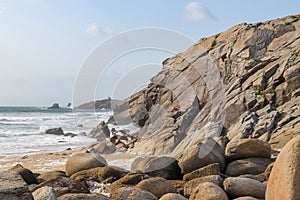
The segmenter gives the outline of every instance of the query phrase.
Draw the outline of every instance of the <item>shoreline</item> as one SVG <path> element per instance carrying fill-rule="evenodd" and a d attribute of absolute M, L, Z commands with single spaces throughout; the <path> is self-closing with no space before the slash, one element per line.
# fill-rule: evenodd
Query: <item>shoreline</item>
<path fill-rule="evenodd" d="M 39 173 L 47 171 L 65 171 L 65 165 L 68 158 L 75 154 L 85 152 L 85 147 L 79 147 L 70 150 L 66 150 L 54 152 L 43 152 L 26 154 L 0 155 L 0 164 L 1 170 L 8 170 L 15 166 L 15 165 L 20 164 L 24 167 L 30 169 L 34 172 Z M 118 152 L 111 154 L 101 154 L 107 161 L 111 165 L 119 166 L 125 168 L 130 168 L 132 161 L 139 155 L 122 152 Z"/>

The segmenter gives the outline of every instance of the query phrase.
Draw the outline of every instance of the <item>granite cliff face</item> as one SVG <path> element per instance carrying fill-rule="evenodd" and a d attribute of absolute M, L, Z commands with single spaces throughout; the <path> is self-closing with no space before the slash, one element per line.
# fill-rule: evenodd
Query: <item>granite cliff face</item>
<path fill-rule="evenodd" d="M 172 154 L 179 157 L 187 147 L 209 137 L 224 147 L 228 141 L 244 138 L 257 138 L 269 142 L 273 150 L 281 148 L 293 137 L 300 134 L 300 54 L 300 15 L 254 24 L 241 24 L 233 27 L 226 31 L 208 38 L 201 39 L 186 51 L 164 61 L 162 70 L 152 78 L 148 87 L 116 105 L 114 109 L 114 117 L 119 124 L 127 123 L 132 121 L 140 126 L 141 130 L 136 133 L 138 140 L 131 151 L 148 154 Z"/>

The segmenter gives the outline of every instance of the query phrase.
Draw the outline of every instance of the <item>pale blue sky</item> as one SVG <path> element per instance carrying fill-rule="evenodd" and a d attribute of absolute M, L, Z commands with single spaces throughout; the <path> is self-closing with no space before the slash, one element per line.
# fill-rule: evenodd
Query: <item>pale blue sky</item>
<path fill-rule="evenodd" d="M 216 0 L 189 1 L 185 0 L 133 0 L 129 1 L 119 0 L 38 0 L 0 0 L 0 105 L 31 105 L 46 106 L 54 102 L 59 102 L 63 105 L 71 101 L 74 81 L 82 63 L 92 50 L 104 41 L 115 34 L 137 28 L 148 27 L 159 27 L 171 29 L 181 32 L 196 41 L 202 37 L 208 36 L 225 30 L 236 24 L 244 22 L 248 23 L 262 21 L 300 13 L 300 1 L 268 0 L 253 1 L 230 0 L 226 1 Z M 152 56 L 153 63 L 160 63 L 165 57 L 170 56 L 165 53 Z M 109 91 L 96 91 L 98 98 L 110 96 Z M 130 59 L 135 60 L 134 56 L 130 56 L 122 65 L 130 65 Z M 106 84 L 112 84 L 110 79 Z"/>

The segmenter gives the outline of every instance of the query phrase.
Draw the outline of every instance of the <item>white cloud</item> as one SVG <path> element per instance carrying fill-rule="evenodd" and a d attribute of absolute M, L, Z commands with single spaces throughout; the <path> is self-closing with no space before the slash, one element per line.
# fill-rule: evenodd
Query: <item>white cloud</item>
<path fill-rule="evenodd" d="M 215 20 L 216 19 L 215 17 L 208 8 L 201 4 L 197 2 L 189 2 L 184 8 L 184 18 L 190 21 L 199 21 L 211 19 Z"/>
<path fill-rule="evenodd" d="M 0 14 L 1 14 L 7 11 L 9 9 L 6 7 L 0 7 Z"/>
<path fill-rule="evenodd" d="M 113 33 L 112 29 L 108 27 L 104 28 L 101 27 L 95 23 L 92 23 L 88 25 L 86 32 L 89 34 L 93 36 L 109 36 L 113 34 Z"/>

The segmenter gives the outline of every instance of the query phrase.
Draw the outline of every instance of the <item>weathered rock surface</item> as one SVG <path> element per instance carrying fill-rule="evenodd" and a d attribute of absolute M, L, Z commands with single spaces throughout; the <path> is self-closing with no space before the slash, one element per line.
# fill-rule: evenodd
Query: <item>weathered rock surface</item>
<path fill-rule="evenodd" d="M 266 195 L 266 200 L 293 199 L 297 200 L 300 199 L 300 184 L 299 180 L 300 176 L 300 135 L 299 135 L 293 139 L 286 145 L 278 156 L 277 160 L 275 162 L 272 171 L 268 180 Z"/>
<path fill-rule="evenodd" d="M 176 191 L 175 187 L 165 179 L 160 177 L 152 177 L 154 178 L 149 178 L 138 183 L 135 187 L 144 190 L 148 191 L 153 194 L 158 198 L 162 197 L 164 194 L 171 193 L 175 193 Z"/>
<path fill-rule="evenodd" d="M 200 142 L 196 145 L 194 145 L 190 147 L 183 152 L 183 154 L 179 159 L 179 165 L 183 174 L 189 173 L 199 168 L 201 168 L 209 164 L 218 163 L 220 166 L 222 172 L 224 170 L 226 166 L 226 162 L 224 156 L 224 152 L 221 146 L 212 139 L 208 138 L 201 142 Z"/>
<path fill-rule="evenodd" d="M 224 180 L 224 188 L 225 190 L 230 196 L 237 197 L 249 196 L 258 198 L 263 199 L 265 195 L 266 186 L 262 183 L 258 181 L 252 179 L 246 178 L 233 177 L 229 177 Z"/>
<path fill-rule="evenodd" d="M 192 200 L 228 200 L 227 194 L 217 185 L 213 183 L 209 182 L 205 182 L 207 183 L 203 183 L 195 187 L 189 199 Z"/>
<path fill-rule="evenodd" d="M 53 188 L 55 192 L 57 197 L 61 196 L 67 193 L 89 193 L 89 191 L 84 183 L 65 177 L 58 177 L 58 178 L 47 181 L 44 182 L 31 189 L 32 192 L 34 192 L 39 189 L 43 187 L 49 187 Z"/>
<path fill-rule="evenodd" d="M 42 182 L 58 178 L 59 177 L 66 177 L 66 174 L 64 172 L 60 171 L 48 171 L 44 172 L 38 175 L 37 178 L 38 182 Z"/>
<path fill-rule="evenodd" d="M 273 161 L 272 159 L 264 158 L 246 158 L 248 159 L 237 160 L 232 162 L 228 164 L 226 169 L 225 174 L 229 176 L 239 176 L 245 174 L 250 174 L 257 175 L 263 173 L 265 173 L 264 172 L 270 163 L 274 162 Z"/>
<path fill-rule="evenodd" d="M 88 146 L 87 148 L 89 152 L 93 153 L 104 154 L 110 154 L 115 152 L 117 148 L 116 147 L 114 144 L 109 141 L 105 140 L 102 141 L 97 143 L 95 143 L 93 144 Z"/>
<path fill-rule="evenodd" d="M 169 193 L 164 195 L 158 200 L 189 200 L 183 196 L 179 194 L 173 193 Z"/>
<path fill-rule="evenodd" d="M 253 24 L 239 24 L 219 34 L 206 38 L 201 39 L 186 51 L 164 61 L 162 70 L 152 78 L 148 87 L 138 92 L 117 105 L 114 109 L 116 123 L 123 122 L 134 122 L 142 128 L 137 134 L 138 139 L 131 151 L 135 153 L 141 153 L 159 155 L 172 153 L 175 158 L 179 157 L 188 147 L 196 144 L 206 137 L 216 138 L 220 136 L 227 136 L 232 142 L 247 138 L 257 138 L 269 142 L 272 148 L 281 148 L 292 138 L 299 134 L 300 126 L 299 120 L 300 114 L 300 58 L 299 54 L 300 46 L 300 15 L 295 15 L 276 20 Z M 266 148 L 261 155 L 267 157 L 269 153 Z"/>
<path fill-rule="evenodd" d="M 111 184 L 108 188 L 109 191 L 112 192 L 116 191 L 120 188 L 125 187 L 132 187 L 139 183 L 141 181 L 150 178 L 150 176 L 144 174 L 128 173 L 123 177 L 116 181 Z"/>
<path fill-rule="evenodd" d="M 84 170 L 93 168 L 98 167 L 102 167 L 107 165 L 107 163 L 105 159 L 100 155 L 96 153 L 80 153 L 72 156 L 68 159 L 65 167 L 66 175 L 70 177 L 72 175 L 77 172 Z"/>
<path fill-rule="evenodd" d="M 183 178 L 184 181 L 188 181 L 193 179 L 202 177 L 212 175 L 220 175 L 220 167 L 218 163 L 214 163 L 209 165 L 208 165 L 202 168 L 200 168 L 189 173 L 184 175 Z"/>
<path fill-rule="evenodd" d="M 209 176 L 202 177 L 194 179 L 193 179 L 189 181 L 184 184 L 184 195 L 186 196 L 190 196 L 195 188 L 200 184 L 207 182 L 210 182 L 215 184 L 221 187 L 223 187 L 223 180 L 221 176 L 219 175 L 211 175 Z"/>
<path fill-rule="evenodd" d="M 171 157 L 151 157 L 147 156 L 149 157 L 139 157 L 135 159 L 131 166 L 131 171 L 137 173 L 144 173 L 149 175 L 150 176 L 154 177 L 156 176 L 161 177 L 167 179 L 172 179 L 176 180 L 181 178 L 181 170 L 179 166 L 178 167 L 178 162 L 175 158 Z"/>
<path fill-rule="evenodd" d="M 32 193 L 34 200 L 57 200 L 55 191 L 52 187 L 45 186 L 43 187 L 42 187 L 36 190 Z"/>
<path fill-rule="evenodd" d="M 35 176 L 32 171 L 28 169 L 23 167 L 22 165 L 18 164 L 11 169 L 11 170 L 17 172 L 20 176 L 21 174 L 21 176 L 28 185 L 33 184 L 37 184 L 38 182 Z"/>
<path fill-rule="evenodd" d="M 28 188 L 28 186 L 21 176 L 16 172 L 10 171 L 0 171 L 0 199 L 4 199 L 29 200 L 33 200 L 32 194 L 30 192 Z"/>
<path fill-rule="evenodd" d="M 144 190 L 138 189 L 140 188 L 127 187 L 123 187 L 112 193 L 112 200 L 126 200 L 124 199 L 129 200 L 158 200 L 158 198 L 156 196 L 149 192 Z"/>
<path fill-rule="evenodd" d="M 104 121 L 101 121 L 96 128 L 92 129 L 90 133 L 89 134 L 90 137 L 97 138 L 98 142 L 99 141 L 105 140 L 105 139 L 110 137 L 110 131 L 107 125 Z"/>
<path fill-rule="evenodd" d="M 111 199 L 103 195 L 99 194 L 66 194 L 64 195 L 63 195 L 59 197 L 58 196 L 58 200 L 109 200 Z"/>
<path fill-rule="evenodd" d="M 227 144 L 225 154 L 226 157 L 231 160 L 235 160 L 240 159 L 252 157 L 261 158 L 270 158 L 271 156 L 271 148 L 269 143 L 258 139 L 252 139 L 254 138 L 250 139 L 247 139 L 235 140 Z"/>

